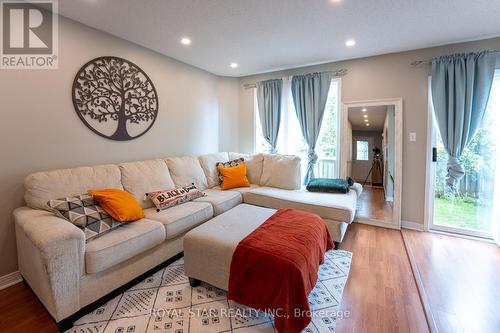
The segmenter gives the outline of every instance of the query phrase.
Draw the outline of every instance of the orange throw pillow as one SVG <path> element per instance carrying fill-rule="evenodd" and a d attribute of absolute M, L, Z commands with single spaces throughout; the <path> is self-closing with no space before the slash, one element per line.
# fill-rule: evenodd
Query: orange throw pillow
<path fill-rule="evenodd" d="M 99 204 L 105 212 L 119 222 L 129 222 L 138 220 L 145 217 L 144 211 L 133 196 L 130 193 L 123 190 L 115 189 L 106 189 L 102 190 L 90 190 L 88 191 Z"/>
<path fill-rule="evenodd" d="M 225 167 L 219 166 L 218 169 L 219 173 L 222 175 L 223 179 L 221 186 L 221 189 L 224 190 L 241 187 L 249 187 L 250 183 L 246 175 L 246 163 L 242 163 L 238 165 L 231 167 Z"/>

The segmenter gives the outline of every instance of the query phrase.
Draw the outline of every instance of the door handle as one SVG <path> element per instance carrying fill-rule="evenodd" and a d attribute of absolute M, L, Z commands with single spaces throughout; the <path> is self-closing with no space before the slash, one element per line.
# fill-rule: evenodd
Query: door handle
<path fill-rule="evenodd" d="M 435 148 L 434 146 L 432 149 L 432 162 L 437 162 L 438 155 L 437 150 L 436 146 Z"/>

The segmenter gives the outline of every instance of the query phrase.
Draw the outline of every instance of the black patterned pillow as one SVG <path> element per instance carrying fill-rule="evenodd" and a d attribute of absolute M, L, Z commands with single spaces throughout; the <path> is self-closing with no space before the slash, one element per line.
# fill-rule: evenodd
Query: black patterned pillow
<path fill-rule="evenodd" d="M 67 220 L 83 230 L 85 234 L 86 243 L 118 227 L 122 224 L 116 221 L 107 214 L 89 194 L 82 194 L 77 196 L 58 199 L 48 201 L 47 204 L 55 214 Z"/>
<path fill-rule="evenodd" d="M 223 167 L 221 168 L 232 167 L 237 166 L 244 162 L 245 162 L 244 158 L 240 158 L 226 162 L 220 162 L 216 163 L 216 168 Z M 218 173 L 219 185 L 221 185 L 223 180 L 223 177 L 221 173 Z"/>

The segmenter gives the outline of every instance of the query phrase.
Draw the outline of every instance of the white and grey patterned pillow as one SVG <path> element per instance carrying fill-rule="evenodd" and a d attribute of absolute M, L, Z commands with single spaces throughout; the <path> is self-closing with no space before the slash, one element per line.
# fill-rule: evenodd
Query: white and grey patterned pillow
<path fill-rule="evenodd" d="M 240 158 L 226 162 L 220 162 L 216 163 L 216 167 L 217 169 L 220 167 L 226 168 L 227 167 L 232 167 L 237 166 L 244 162 L 245 162 L 244 158 Z M 223 177 L 221 173 L 219 171 L 218 173 L 219 185 L 221 185 L 223 181 Z"/>
<path fill-rule="evenodd" d="M 48 201 L 47 204 L 55 214 L 67 220 L 80 228 L 84 231 L 86 242 L 88 242 L 120 226 L 121 224 L 108 215 L 89 194 L 82 194 L 77 196 L 58 199 Z"/>

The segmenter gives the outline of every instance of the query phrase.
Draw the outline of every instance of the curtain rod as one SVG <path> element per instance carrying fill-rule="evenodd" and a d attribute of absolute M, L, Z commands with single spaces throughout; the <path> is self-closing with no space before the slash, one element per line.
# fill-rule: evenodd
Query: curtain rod
<path fill-rule="evenodd" d="M 424 64 L 428 64 L 432 63 L 432 60 L 439 57 L 435 57 L 430 59 L 424 60 L 413 61 L 411 64 L 413 66 L 418 66 Z M 500 50 L 487 50 L 486 53 L 500 53 Z"/>
<path fill-rule="evenodd" d="M 332 73 L 333 75 L 333 77 L 338 77 L 345 76 L 347 73 L 347 69 L 339 69 L 341 70 L 333 71 L 325 71 L 320 73 Z M 243 85 L 245 89 L 257 88 L 256 87 L 256 83 L 249 83 Z"/>

